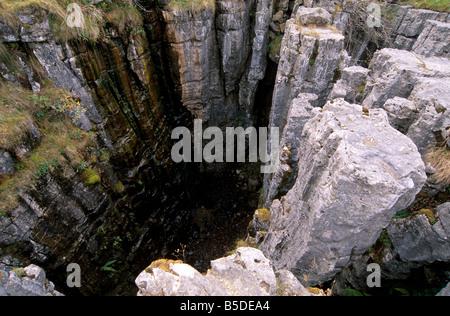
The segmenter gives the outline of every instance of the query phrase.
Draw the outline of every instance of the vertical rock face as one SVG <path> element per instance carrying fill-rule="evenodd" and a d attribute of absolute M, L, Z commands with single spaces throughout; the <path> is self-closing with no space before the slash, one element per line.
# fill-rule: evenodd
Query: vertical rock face
<path fill-rule="evenodd" d="M 28 81 L 16 80 L 17 75 L 5 65 L 0 66 L 4 78 L 10 78 L 14 84 L 33 87 L 31 80 L 37 79 L 37 69 L 46 77 L 46 86 L 50 82 L 57 87 L 68 90 L 86 110 L 76 121 L 78 126 L 94 135 L 95 141 L 85 149 L 82 162 L 74 162 L 68 156 L 60 159 L 58 166 L 47 167 L 44 176 L 39 177 L 33 187 L 26 182 L 18 194 L 16 206 L 6 210 L 2 209 L 0 239 L 0 247 L 7 247 L 12 254 L 39 264 L 55 277 L 55 282 L 64 282 L 67 262 L 75 262 L 83 266 L 85 285 L 79 290 L 84 294 L 103 293 L 112 290 L 124 280 L 103 278 L 102 266 L 113 259 L 124 262 L 127 270 L 139 269 L 141 254 L 163 255 L 178 236 L 175 231 L 184 226 L 191 210 L 177 204 L 183 201 L 184 189 L 180 186 L 181 174 L 170 158 L 170 134 L 172 126 L 183 124 L 184 109 L 175 108 L 165 76 L 168 72 L 160 54 L 150 49 L 161 47 L 162 37 L 159 21 L 155 21 L 155 11 L 149 11 L 149 40 L 144 32 L 130 32 L 121 35 L 110 29 L 107 43 L 65 42 L 57 41 L 51 32 L 46 11 L 30 9 L 24 13 L 31 26 L 18 31 L 9 29 L 3 22 L 1 28 L 6 30 L 0 37 L 18 50 L 28 53 L 22 64 L 30 65 Z M 24 133 L 23 146 L 6 150 L 16 158 L 29 158 L 48 137 L 45 131 L 30 127 Z M 87 164 L 96 170 L 92 179 L 86 178 L 83 173 Z M 100 159 L 92 160 L 93 155 Z M 42 77 L 38 82 L 43 85 Z"/>
<path fill-rule="evenodd" d="M 317 101 L 318 95 L 306 93 L 300 93 L 297 98 L 292 101 L 289 109 L 287 122 L 282 133 L 280 145 L 281 151 L 280 164 L 276 171 L 266 177 L 263 200 L 265 201 L 266 207 L 270 207 L 272 202 L 275 198 L 279 198 L 290 190 L 294 184 L 298 173 L 298 163 L 301 152 L 299 151 L 303 128 L 311 116 L 313 108 Z"/>
<path fill-rule="evenodd" d="M 314 284 L 329 280 L 352 260 L 353 256 L 361 255 L 376 241 L 382 230 L 396 213 L 411 204 L 426 180 L 423 162 L 413 142 L 389 126 L 386 113 L 381 110 L 373 110 L 366 117 L 361 106 L 348 104 L 341 99 L 327 103 L 323 109 L 313 111 L 313 116 L 305 126 L 299 150 L 300 155 L 297 180 L 293 188 L 280 200 L 274 200 L 271 209 L 271 219 L 269 233 L 260 248 L 272 261 L 277 269 L 288 269 L 301 279 L 306 275 L 308 280 Z"/>
<path fill-rule="evenodd" d="M 251 49 L 251 26 L 250 15 L 254 12 L 255 0 L 238 2 L 234 1 L 218 1 L 216 5 L 216 32 L 218 40 L 218 46 L 221 58 L 221 69 L 223 69 L 225 90 L 226 96 L 238 88 L 238 84 L 244 72 Z"/>
<path fill-rule="evenodd" d="M 86 168 L 85 164 L 75 163 L 68 159 L 41 177 L 34 188 L 21 191 L 17 205 L 1 215 L 1 246 L 36 263 L 63 278 L 66 261 L 74 261 L 86 267 L 86 279 L 94 280 L 104 272 L 101 267 L 110 259 L 138 266 L 148 252 L 156 256 L 166 256 L 169 246 L 179 237 L 178 228 L 185 232 L 191 210 L 185 201 L 185 187 L 181 185 L 188 171 L 173 163 L 171 156 L 171 128 L 178 126 L 189 126 L 191 120 L 189 114 L 219 126 L 254 121 L 253 106 L 258 82 L 264 78 L 267 61 L 268 32 L 273 5 L 271 0 L 254 1 L 217 1 L 214 8 L 204 8 L 198 11 L 168 9 L 168 1 L 148 2 L 147 11 L 141 13 L 145 21 L 141 29 L 118 29 L 109 24 L 103 29 L 105 37 L 101 42 L 75 41 L 65 42 L 53 34 L 47 11 L 27 7 L 19 16 L 20 23 L 26 27 L 10 28 L 6 22 L 0 21 L 0 39 L 18 51 L 26 52 L 28 56 L 20 61 L 27 73 L 19 78 L 11 67 L 0 61 L 0 71 L 3 79 L 37 92 L 49 83 L 68 91 L 85 109 L 76 120 L 78 126 L 94 135 L 95 141 L 88 150 L 97 157 L 94 162 L 88 161 L 88 167 L 96 170 L 94 185 L 87 183 L 80 168 Z M 30 142 L 24 148 L 2 149 L 1 173 L 9 177 L 14 175 L 13 157 L 28 158 L 47 136 L 43 131 L 30 128 Z M 105 277 L 102 282 L 94 281 L 82 287 L 83 294 L 89 294 L 115 286 Z"/>
<path fill-rule="evenodd" d="M 259 83 L 264 78 L 267 66 L 267 58 L 266 56 L 268 48 L 269 38 L 268 31 L 273 9 L 273 1 L 269 0 L 258 0 L 256 4 L 256 9 L 254 15 L 255 22 L 254 27 L 254 36 L 252 40 L 252 52 L 250 58 L 250 62 L 239 84 L 239 103 L 241 107 L 252 109 L 254 104 L 256 91 Z"/>
<path fill-rule="evenodd" d="M 223 83 L 221 79 L 219 53 L 217 49 L 217 40 L 214 31 L 214 10 L 210 8 L 201 11 L 195 14 L 189 11 L 163 11 L 164 20 L 167 24 L 166 31 L 169 48 L 170 63 L 172 67 L 172 75 L 173 79 L 176 84 L 176 90 L 181 97 L 181 101 L 185 107 L 191 111 L 197 118 L 208 119 L 210 114 L 211 108 L 217 107 L 224 104 L 224 90 Z"/>
<path fill-rule="evenodd" d="M 287 22 L 286 29 L 286 33 L 283 39 L 281 54 L 273 97 L 270 126 L 285 127 L 290 102 L 297 97 L 299 93 L 314 93 L 318 95 L 317 105 L 323 105 L 331 89 L 335 71 L 337 70 L 340 60 L 341 53 L 343 49 L 344 39 L 343 35 L 332 29 L 321 27 L 312 28 L 300 25 L 297 21 L 292 19 Z"/>
<path fill-rule="evenodd" d="M 184 10 L 163 10 L 162 14 L 166 25 L 166 38 L 172 69 L 172 78 L 176 85 L 176 90 L 181 99 L 182 104 L 197 118 L 207 121 L 214 125 L 224 126 L 225 122 L 231 122 L 242 116 L 247 121 L 252 122 L 252 108 L 255 94 L 259 81 L 263 79 L 267 61 L 265 57 L 268 43 L 267 32 L 271 15 L 271 1 L 262 0 L 260 1 L 217 1 L 214 8 L 207 7 L 196 13 Z"/>

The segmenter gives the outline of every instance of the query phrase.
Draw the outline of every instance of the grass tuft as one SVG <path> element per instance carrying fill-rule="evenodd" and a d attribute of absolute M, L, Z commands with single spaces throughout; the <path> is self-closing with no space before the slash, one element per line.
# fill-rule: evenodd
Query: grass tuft
<path fill-rule="evenodd" d="M 429 151 L 425 156 L 425 161 L 431 165 L 436 171 L 432 176 L 432 180 L 436 182 L 445 186 L 450 185 L 450 149 L 446 146 L 442 147 L 437 147 Z"/>

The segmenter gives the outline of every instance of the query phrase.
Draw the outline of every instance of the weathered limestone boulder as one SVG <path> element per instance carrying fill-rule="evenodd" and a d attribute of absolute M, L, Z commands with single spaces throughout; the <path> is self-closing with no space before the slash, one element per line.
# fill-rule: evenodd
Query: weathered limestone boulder
<path fill-rule="evenodd" d="M 7 271 L 0 270 L 0 296 L 64 296 L 56 290 L 54 284 L 46 279 L 45 271 L 41 268 L 35 265 L 30 265 L 24 268 L 18 268 Z"/>
<path fill-rule="evenodd" d="M 383 109 L 387 112 L 389 119 L 390 124 L 396 129 L 406 135 L 408 131 L 413 122 L 416 120 L 419 114 L 417 106 L 415 103 L 407 99 L 398 97 L 394 97 L 394 98 L 387 100 L 383 106 Z"/>
<path fill-rule="evenodd" d="M 448 17 L 448 13 L 421 9 L 415 9 L 409 6 L 401 6 L 397 11 L 393 24 L 393 30 L 388 43 L 389 47 L 405 50 L 412 50 L 418 38 L 427 26 L 429 20 L 440 21 L 446 21 Z M 432 46 L 427 48 L 433 51 Z"/>
<path fill-rule="evenodd" d="M 420 55 L 427 57 L 435 56 L 450 57 L 450 23 L 435 21 L 427 21 L 425 28 L 422 32 L 413 46 L 412 51 Z"/>
<path fill-rule="evenodd" d="M 450 76 L 442 78 L 418 78 L 414 87 L 408 99 L 413 101 L 417 107 L 417 112 L 412 115 L 417 116 L 417 120 L 415 120 L 408 130 L 407 136 L 412 139 L 417 146 L 422 155 L 437 144 L 435 136 L 440 134 L 442 140 L 447 140 L 450 145 L 450 120 L 449 116 L 450 106 L 450 97 L 448 93 L 450 86 Z"/>
<path fill-rule="evenodd" d="M 394 247 L 403 261 L 409 261 L 421 263 L 432 263 L 436 261 L 446 262 L 450 262 L 450 202 L 437 207 L 435 216 L 430 212 L 427 214 L 417 215 L 410 218 L 394 220 L 388 228 L 388 233 Z"/>
<path fill-rule="evenodd" d="M 450 63 L 448 59 L 436 57 L 428 58 L 422 57 L 412 52 L 387 48 L 376 52 L 369 67 L 371 71 L 368 77 L 365 89 L 363 105 L 368 108 L 381 107 L 387 100 L 396 96 L 398 97 L 409 98 L 412 91 L 421 78 L 446 78 L 450 76 Z"/>
<path fill-rule="evenodd" d="M 291 272 L 286 270 L 276 271 L 277 285 L 278 289 L 277 290 L 277 295 L 280 296 L 315 296 L 309 292 Z"/>
<path fill-rule="evenodd" d="M 330 13 L 324 9 L 320 8 L 307 8 L 303 7 L 298 9 L 296 16 L 296 24 L 307 26 L 307 25 L 324 26 L 331 24 L 332 17 Z"/>
<path fill-rule="evenodd" d="M 277 294 L 277 277 L 269 261 L 260 250 L 253 248 L 238 248 L 235 254 L 211 262 L 211 268 L 205 276 L 190 266 L 179 261 L 159 260 L 154 262 L 138 276 L 135 283 L 139 289 L 138 296 L 231 296 L 273 296 Z M 294 295 L 310 295 L 289 271 L 280 271 L 276 273 L 280 278 L 284 295 L 288 293 Z"/>
<path fill-rule="evenodd" d="M 314 109 L 312 117 L 305 126 L 299 150 L 300 155 L 297 180 L 293 188 L 283 198 L 274 201 L 271 207 L 271 218 L 269 232 L 260 248 L 277 269 L 291 270 L 301 281 L 306 276 L 311 284 L 328 281 L 340 271 L 374 244 L 393 216 L 410 205 L 426 181 L 425 167 L 417 148 L 411 140 L 390 126 L 386 112 L 380 109 L 373 109 L 365 113 L 361 106 L 349 104 L 340 98 L 326 104 L 323 109 Z"/>
<path fill-rule="evenodd" d="M 340 295 L 345 288 L 353 288 L 364 292 L 368 290 L 366 281 L 368 274 L 367 265 L 375 261 L 381 266 L 381 278 L 383 283 L 389 280 L 407 280 L 423 271 L 429 284 L 436 284 L 431 287 L 441 286 L 442 278 L 446 278 L 446 272 L 443 263 L 448 263 L 450 246 L 449 213 L 450 203 L 446 203 L 437 207 L 435 212 L 431 210 L 423 210 L 407 218 L 399 219 L 393 219 L 387 229 L 387 233 L 383 238 L 383 247 L 374 251 L 367 252 L 339 274 L 335 279 L 334 294 Z"/>
<path fill-rule="evenodd" d="M 447 58 L 440 58 L 436 57 L 430 58 L 421 57 L 415 53 L 390 49 L 384 49 L 376 53 L 370 66 L 371 70 L 365 86 L 365 98 L 362 104 L 367 108 L 376 107 L 384 108 L 388 113 L 391 124 L 414 141 L 422 155 L 436 145 L 436 133 L 441 134 L 443 140 L 448 139 L 450 123 L 448 115 L 450 100 L 447 92 L 450 88 L 450 64 Z"/>
<path fill-rule="evenodd" d="M 365 83 L 370 70 L 366 68 L 358 66 L 354 66 L 343 69 L 341 72 L 341 78 L 335 83 L 328 99 L 333 100 L 339 98 L 344 98 L 348 102 L 353 103 L 357 103 L 361 102 L 361 95 L 364 91 Z"/>

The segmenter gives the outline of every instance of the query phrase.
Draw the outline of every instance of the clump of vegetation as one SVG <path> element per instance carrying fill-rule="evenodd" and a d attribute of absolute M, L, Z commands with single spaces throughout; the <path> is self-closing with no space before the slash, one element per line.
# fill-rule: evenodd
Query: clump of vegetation
<path fill-rule="evenodd" d="M 264 209 L 259 209 L 255 212 L 260 219 L 264 222 L 269 222 L 271 218 L 271 213 L 269 209 L 263 208 Z"/>
<path fill-rule="evenodd" d="M 450 2 L 447 0 L 410 0 L 405 3 L 419 9 L 429 9 L 439 11 L 445 11 L 450 12 Z"/>
<path fill-rule="evenodd" d="M 150 267 L 144 270 L 148 273 L 151 273 L 151 269 L 159 269 L 169 273 L 173 273 L 171 269 L 170 270 L 170 265 L 179 264 L 183 264 L 183 261 L 179 260 L 175 260 L 161 259 L 162 260 L 157 260 L 151 263 Z"/>
<path fill-rule="evenodd" d="M 198 12 L 203 10 L 210 9 L 215 10 L 215 0 L 171 0 L 171 1 L 168 5 L 168 10 L 181 11 L 188 10 L 192 12 Z"/>
<path fill-rule="evenodd" d="M 430 224 L 433 225 L 437 222 L 437 219 L 434 213 L 431 209 L 422 209 L 417 213 L 420 215 L 425 215 L 427 218 Z"/>
<path fill-rule="evenodd" d="M 120 194 L 124 192 L 125 191 L 125 187 L 122 182 L 118 181 L 120 182 L 117 182 L 114 186 L 114 190 L 115 192 Z"/>
<path fill-rule="evenodd" d="M 48 87 L 37 93 L 23 89 L 9 83 L 0 82 L 0 147 L 11 153 L 16 163 L 16 171 L 13 176 L 0 180 L 0 210 L 7 211 L 17 205 L 17 198 L 22 191 L 35 187 L 39 179 L 64 165 L 69 165 L 75 169 L 82 161 L 89 160 L 89 147 L 94 145 L 94 133 L 83 131 L 77 127 L 65 111 L 72 105 L 65 103 L 66 97 L 70 94 L 66 90 Z M 22 148 L 24 143 L 29 142 L 29 134 L 32 127 L 40 133 L 39 140 L 35 140 L 33 144 L 26 145 L 30 147 L 26 153 L 17 152 L 17 148 Z"/>
<path fill-rule="evenodd" d="M 435 173 L 432 176 L 432 180 L 436 182 L 445 186 L 450 186 L 450 149 L 445 144 L 441 147 L 437 147 L 429 151 L 425 156 L 425 161 L 431 165 L 435 169 Z"/>
<path fill-rule="evenodd" d="M 23 278 L 27 276 L 27 274 L 24 268 L 15 268 L 11 270 L 13 271 L 11 272 L 14 272 L 19 278 Z"/>
<path fill-rule="evenodd" d="M 93 169 L 91 168 L 87 168 L 83 173 L 81 177 L 85 183 L 85 184 L 89 185 L 93 185 L 97 184 L 101 182 L 101 178 L 99 174 Z"/>
<path fill-rule="evenodd" d="M 143 19 L 138 9 L 141 7 L 136 0 L 114 0 L 93 4 L 89 1 L 77 0 L 0 0 L 0 17 L 11 27 L 15 29 L 22 25 L 24 27 L 30 27 L 30 25 L 23 25 L 17 16 L 17 12 L 25 10 L 29 10 L 33 9 L 35 14 L 39 9 L 42 16 L 49 15 L 49 20 L 53 35 L 58 39 L 62 41 L 67 41 L 77 39 L 95 42 L 108 39 L 107 27 L 113 26 L 121 33 L 126 30 L 131 32 L 136 29 L 140 30 L 143 26 Z M 75 11 L 68 12 L 68 4 L 76 4 L 81 11 L 83 18 L 83 22 L 81 27 L 70 27 L 67 22 L 74 16 Z"/>

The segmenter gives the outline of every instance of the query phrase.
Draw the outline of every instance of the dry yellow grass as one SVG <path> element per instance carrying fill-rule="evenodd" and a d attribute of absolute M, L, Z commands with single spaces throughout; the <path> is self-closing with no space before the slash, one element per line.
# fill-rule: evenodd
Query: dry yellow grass
<path fill-rule="evenodd" d="M 446 186 L 450 185 L 450 148 L 446 147 L 438 147 L 429 151 L 425 157 L 425 161 L 431 165 L 436 171 L 431 178 L 436 182 L 442 184 Z"/>

